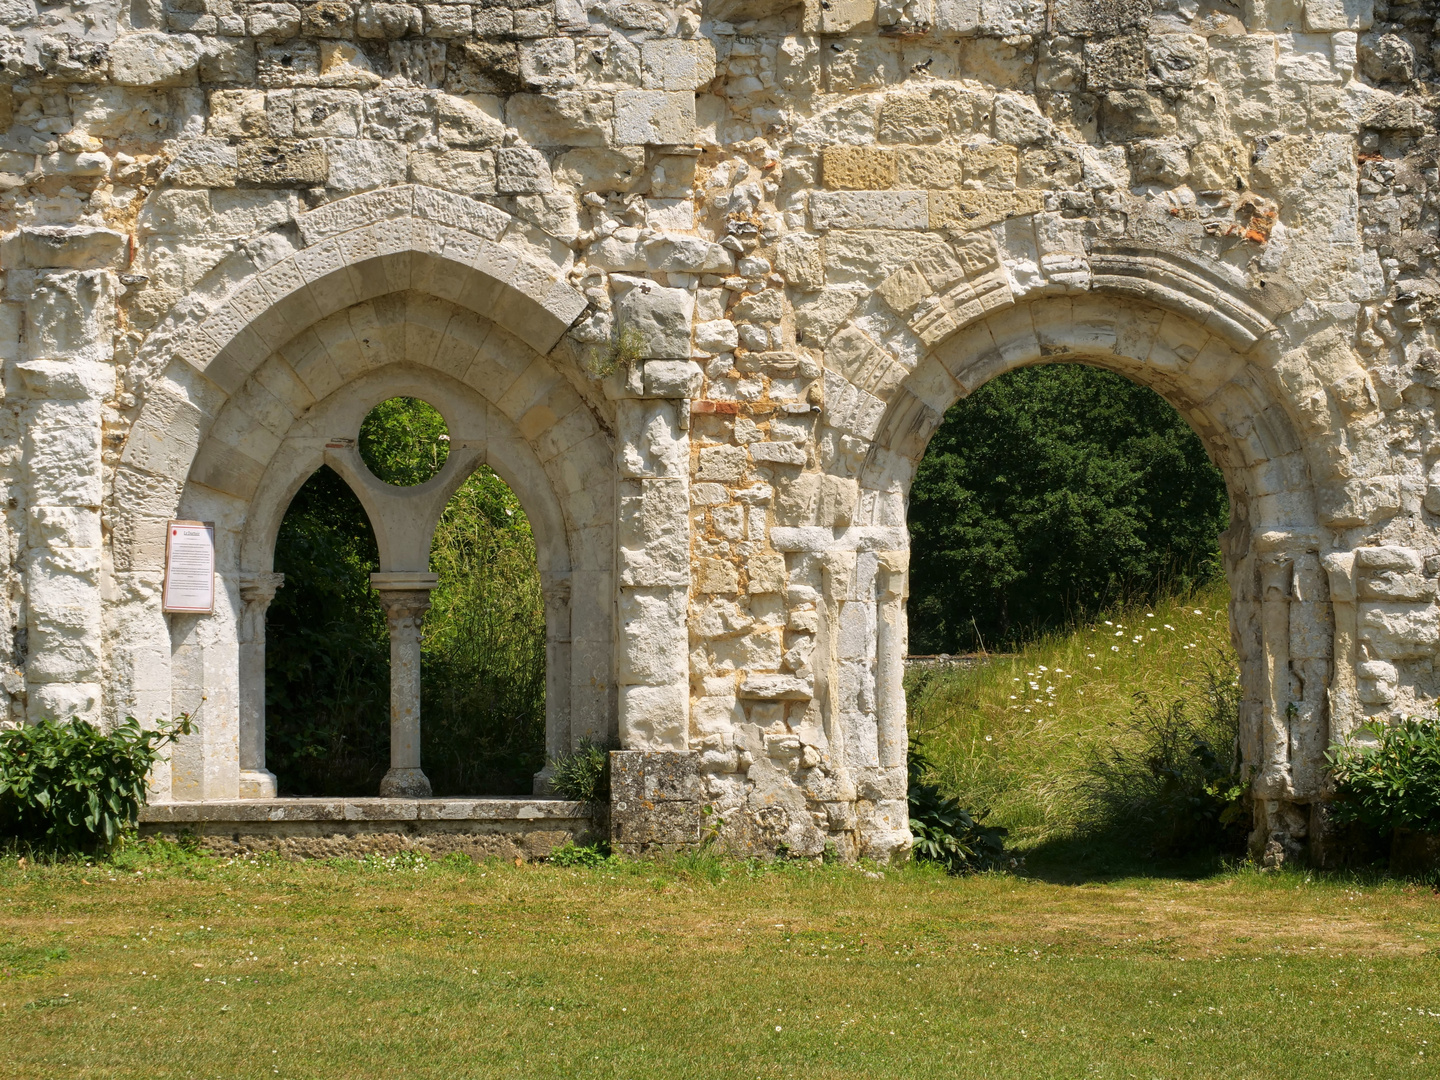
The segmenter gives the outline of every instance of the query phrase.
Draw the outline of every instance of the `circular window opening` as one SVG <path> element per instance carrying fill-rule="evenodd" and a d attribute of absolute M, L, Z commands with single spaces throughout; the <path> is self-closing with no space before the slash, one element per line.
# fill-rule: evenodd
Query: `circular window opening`
<path fill-rule="evenodd" d="M 434 407 L 419 399 L 410 397 L 395 397 L 382 402 L 373 408 L 362 422 L 359 439 L 360 455 L 374 476 L 391 485 L 406 487 L 422 484 L 437 475 L 448 457 L 449 436 L 444 419 Z"/>

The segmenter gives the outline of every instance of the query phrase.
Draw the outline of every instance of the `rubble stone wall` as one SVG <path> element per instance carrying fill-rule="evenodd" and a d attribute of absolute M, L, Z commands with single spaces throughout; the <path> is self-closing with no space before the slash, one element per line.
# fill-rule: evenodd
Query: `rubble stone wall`
<path fill-rule="evenodd" d="M 440 407 L 469 454 L 507 477 L 537 524 L 546 594 L 551 753 L 590 735 L 636 752 L 625 805 L 666 819 L 615 824 L 643 847 L 716 833 L 737 849 L 889 858 L 909 848 L 905 794 L 906 498 L 915 465 L 946 407 L 996 374 L 1027 363 L 1100 364 L 1156 388 L 1188 418 L 1227 477 L 1234 515 L 1224 540 L 1244 689 L 1244 747 L 1257 794 L 1256 845 L 1279 859 L 1299 851 L 1320 821 L 1326 745 L 1367 719 L 1430 707 L 1440 695 L 1440 445 L 1433 418 L 1440 373 L 1440 138 L 1436 125 L 1437 13 L 1427 0 L 490 0 L 460 3 L 6 0 L 0 42 L 0 361 L 4 361 L 2 686 L 9 718 L 197 715 L 200 725 L 152 780 L 158 800 L 236 799 L 263 752 L 263 621 L 276 528 L 307 472 L 345 452 L 367 407 L 399 391 Z M 217 522 L 221 604 L 208 618 L 161 612 L 165 520 L 179 515 Z"/>

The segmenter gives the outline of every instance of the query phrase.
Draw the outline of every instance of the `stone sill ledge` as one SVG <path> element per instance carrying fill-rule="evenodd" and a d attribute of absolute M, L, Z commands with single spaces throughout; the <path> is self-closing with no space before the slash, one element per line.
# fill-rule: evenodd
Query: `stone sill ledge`
<path fill-rule="evenodd" d="M 141 824 L 264 822 L 449 821 L 526 822 L 590 820 L 592 807 L 583 802 L 551 798 L 440 798 L 418 799 L 374 798 L 295 798 L 221 800 L 157 803 L 142 807 L 138 818 Z"/>

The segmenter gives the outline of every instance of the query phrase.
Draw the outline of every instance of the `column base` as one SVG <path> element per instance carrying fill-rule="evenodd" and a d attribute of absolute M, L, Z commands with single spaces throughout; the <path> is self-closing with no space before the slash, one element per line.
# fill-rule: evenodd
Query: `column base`
<path fill-rule="evenodd" d="M 382 779 L 379 786 L 379 795 L 388 798 L 430 798 L 433 794 L 430 781 L 420 768 L 391 768 Z"/>
<path fill-rule="evenodd" d="M 277 777 L 267 770 L 242 770 L 239 774 L 238 797 L 243 799 L 277 798 Z"/>
<path fill-rule="evenodd" d="M 553 764 L 547 760 L 545 767 L 532 776 L 532 794 L 536 796 L 545 796 L 553 794 L 552 783 L 554 771 Z"/>

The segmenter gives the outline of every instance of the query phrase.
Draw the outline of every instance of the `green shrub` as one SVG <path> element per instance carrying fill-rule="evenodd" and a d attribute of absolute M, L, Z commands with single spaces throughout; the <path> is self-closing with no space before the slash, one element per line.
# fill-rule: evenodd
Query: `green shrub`
<path fill-rule="evenodd" d="M 609 752 L 606 747 L 583 738 L 574 753 L 551 759 L 553 774 L 551 781 L 552 789 L 562 797 L 595 805 L 608 804 L 610 796 Z"/>
<path fill-rule="evenodd" d="M 1108 742 L 1094 746 L 1080 784 L 1083 832 L 1119 832 L 1147 847 L 1151 854 L 1179 857 L 1221 850 L 1239 850 L 1246 836 L 1246 785 L 1240 773 L 1238 746 L 1240 686 L 1234 663 L 1227 656 L 1206 668 L 1199 690 L 1162 705 L 1137 694 L 1137 705 L 1127 724 Z"/>
<path fill-rule="evenodd" d="M 43 850 L 62 853 L 108 850 L 137 823 L 139 807 L 144 804 L 146 776 L 165 745 L 192 729 L 188 715 L 145 731 L 132 716 L 107 734 L 82 719 L 60 722 L 50 720 L 0 732 L 0 835 Z"/>
<path fill-rule="evenodd" d="M 924 780 L 931 766 L 918 742 L 912 740 L 907 755 L 910 828 L 913 839 L 912 856 L 918 860 L 940 864 L 950 873 L 958 875 L 978 870 L 1000 869 L 1007 861 L 1003 839 L 1009 834 L 1005 828 L 984 826 L 979 819 L 961 807 L 955 799 L 944 795 L 937 786 Z"/>
<path fill-rule="evenodd" d="M 1340 824 L 1356 823 L 1389 834 L 1398 828 L 1440 833 L 1440 719 L 1409 716 L 1391 725 L 1376 721 L 1359 729 L 1363 739 L 1351 739 L 1333 746 L 1328 754 L 1337 790 L 1332 812 Z"/>
<path fill-rule="evenodd" d="M 602 845 L 577 845 L 572 842 L 567 842 L 552 851 L 548 860 L 553 865 L 564 867 L 599 868 L 610 864 L 612 857 L 608 850 Z"/>

